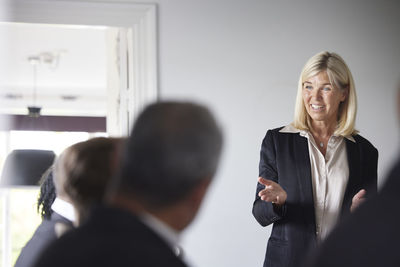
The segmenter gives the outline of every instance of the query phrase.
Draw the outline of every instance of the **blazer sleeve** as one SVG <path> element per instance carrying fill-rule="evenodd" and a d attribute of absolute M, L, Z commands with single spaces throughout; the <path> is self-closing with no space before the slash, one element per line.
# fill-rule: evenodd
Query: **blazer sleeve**
<path fill-rule="evenodd" d="M 367 191 L 367 195 L 370 196 L 375 195 L 377 192 L 377 181 L 378 155 L 378 151 L 372 144 L 368 143 L 368 151 L 366 154 L 366 161 L 364 165 L 366 169 L 364 173 L 365 177 L 364 178 L 364 187 Z"/>
<path fill-rule="evenodd" d="M 259 172 L 259 176 L 273 181 L 279 184 L 279 174 L 277 170 L 276 157 L 276 146 L 273 135 L 273 131 L 269 130 L 263 140 L 261 147 L 260 155 Z M 265 188 L 265 186 L 257 182 L 256 194 L 255 199 L 253 206 L 252 213 L 255 218 L 262 226 L 266 226 L 275 222 L 283 218 L 286 212 L 286 204 L 279 207 L 272 203 L 263 201 L 258 195 L 259 192 Z"/>

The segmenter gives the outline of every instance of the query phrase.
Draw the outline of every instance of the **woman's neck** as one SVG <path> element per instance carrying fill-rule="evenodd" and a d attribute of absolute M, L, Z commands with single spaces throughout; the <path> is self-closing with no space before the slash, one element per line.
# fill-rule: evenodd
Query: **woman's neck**
<path fill-rule="evenodd" d="M 312 127 L 310 130 L 313 135 L 318 137 L 325 138 L 329 138 L 334 132 L 336 128 L 336 123 L 329 123 L 331 124 L 324 122 L 312 122 Z"/>

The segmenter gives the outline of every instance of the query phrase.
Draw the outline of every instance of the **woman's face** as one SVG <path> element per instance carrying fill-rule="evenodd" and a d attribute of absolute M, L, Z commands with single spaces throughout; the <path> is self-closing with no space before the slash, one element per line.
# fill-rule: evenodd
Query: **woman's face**
<path fill-rule="evenodd" d="M 321 71 L 316 75 L 308 79 L 303 82 L 303 86 L 302 93 L 303 101 L 307 111 L 313 122 L 324 122 L 325 124 L 336 125 L 337 121 L 338 111 L 340 102 L 344 101 L 346 97 L 346 90 L 341 90 L 335 87 L 330 83 L 329 78 L 326 71 Z"/>

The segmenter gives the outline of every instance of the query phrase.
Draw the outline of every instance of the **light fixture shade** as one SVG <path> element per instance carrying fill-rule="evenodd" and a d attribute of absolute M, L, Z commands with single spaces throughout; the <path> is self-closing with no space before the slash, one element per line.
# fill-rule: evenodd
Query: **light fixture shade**
<path fill-rule="evenodd" d="M 43 174 L 53 163 L 56 154 L 52 151 L 46 150 L 33 150 L 29 149 L 27 150 L 13 150 L 7 157 L 4 165 L 0 182 L 0 187 L 17 186 L 26 186 L 39 185 L 39 182 Z"/>
<path fill-rule="evenodd" d="M 36 118 L 40 117 L 40 115 L 41 107 L 33 106 L 28 106 L 28 116 Z"/>

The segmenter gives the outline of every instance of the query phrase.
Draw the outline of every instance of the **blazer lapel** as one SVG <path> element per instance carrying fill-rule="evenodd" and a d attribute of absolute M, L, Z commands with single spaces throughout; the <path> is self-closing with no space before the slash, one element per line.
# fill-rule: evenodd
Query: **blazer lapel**
<path fill-rule="evenodd" d="M 310 159 L 309 155 L 307 138 L 297 135 L 298 140 L 294 142 L 295 146 L 294 148 L 295 154 L 295 159 L 298 181 L 300 189 L 304 198 L 303 201 L 306 203 L 313 202 L 313 194 L 312 189 L 311 172 Z"/>
<path fill-rule="evenodd" d="M 344 197 L 342 207 L 342 215 L 349 213 L 350 211 L 351 202 L 353 197 L 358 191 L 357 185 L 361 185 L 360 169 L 361 165 L 359 161 L 360 161 L 360 153 L 357 148 L 357 144 L 347 139 L 345 139 L 346 142 L 347 156 L 349 171 L 349 178 Z"/>
<path fill-rule="evenodd" d="M 315 222 L 315 214 L 314 205 L 312 184 L 311 169 L 309 152 L 308 145 L 308 139 L 299 135 L 295 135 L 294 150 L 293 148 L 295 160 L 296 165 L 294 169 L 297 171 L 297 178 L 300 191 L 300 195 L 302 204 L 304 209 L 303 210 L 309 214 L 303 214 L 304 218 L 309 218 L 307 219 L 312 224 L 308 224 L 311 232 L 315 233 L 316 229 Z"/>

